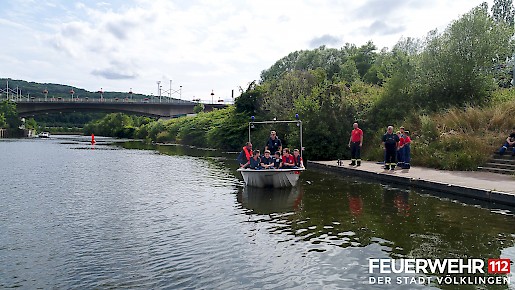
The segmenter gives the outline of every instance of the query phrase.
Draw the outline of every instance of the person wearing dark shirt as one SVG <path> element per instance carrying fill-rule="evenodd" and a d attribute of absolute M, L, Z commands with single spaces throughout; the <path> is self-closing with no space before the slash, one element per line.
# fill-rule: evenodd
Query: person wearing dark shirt
<path fill-rule="evenodd" d="M 264 152 L 264 156 L 262 157 L 261 158 L 261 167 L 265 169 L 274 169 L 274 160 L 272 156 L 270 156 L 270 152 L 269 150 L 265 150 Z"/>
<path fill-rule="evenodd" d="M 278 150 L 276 153 L 275 151 L 274 160 L 274 168 L 276 169 L 280 169 L 282 166 L 282 161 L 281 154 Z"/>
<path fill-rule="evenodd" d="M 282 164 L 282 168 L 285 169 L 290 169 L 294 167 L 295 165 L 293 156 L 291 155 L 290 154 L 289 148 L 285 148 L 283 149 Z"/>
<path fill-rule="evenodd" d="M 399 143 L 400 139 L 397 135 L 393 133 L 393 126 L 388 126 L 387 131 L 383 136 L 382 139 L 383 146 L 385 151 L 385 167 L 383 167 L 387 170 L 394 170 L 396 165 L 396 158 L 397 150 Z"/>
<path fill-rule="evenodd" d="M 271 153 L 272 154 L 276 154 L 274 153 L 278 151 L 281 152 L 282 150 L 282 144 L 281 140 L 277 137 L 276 132 L 277 131 L 271 131 L 269 139 L 267 141 L 265 148 L 265 150 L 269 150 Z"/>
<path fill-rule="evenodd" d="M 242 150 L 237 158 L 238 161 L 240 165 L 240 167 L 244 167 L 245 164 L 251 159 L 252 155 L 252 144 L 251 142 L 247 142 L 245 146 L 242 149 Z"/>
<path fill-rule="evenodd" d="M 244 168 L 257 169 L 262 169 L 261 164 L 260 150 L 254 150 L 252 158 L 243 166 Z"/>
<path fill-rule="evenodd" d="M 300 157 L 300 153 L 299 149 L 294 149 L 293 155 L 294 159 L 295 167 L 302 168 L 304 168 L 303 160 L 301 156 Z"/>
<path fill-rule="evenodd" d="M 513 148 L 512 152 L 512 156 L 515 156 L 515 129 L 514 127 L 512 133 L 508 136 L 505 142 L 501 148 L 499 150 L 499 154 L 502 155 L 504 154 L 507 149 L 511 147 Z"/>

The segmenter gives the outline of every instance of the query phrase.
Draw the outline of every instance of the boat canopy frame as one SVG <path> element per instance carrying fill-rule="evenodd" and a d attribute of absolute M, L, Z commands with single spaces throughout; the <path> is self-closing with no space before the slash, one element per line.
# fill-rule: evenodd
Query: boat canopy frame
<path fill-rule="evenodd" d="M 300 134 L 299 133 L 300 139 L 300 156 L 302 157 L 304 149 L 302 141 L 303 137 L 302 132 L 302 121 L 299 119 L 295 120 L 290 120 L 292 121 L 285 120 L 281 120 L 261 121 L 253 121 L 249 122 L 248 127 L 248 142 L 251 142 L 251 128 L 255 128 L 252 126 L 255 124 L 264 124 L 285 123 L 296 123 L 299 128 Z"/>

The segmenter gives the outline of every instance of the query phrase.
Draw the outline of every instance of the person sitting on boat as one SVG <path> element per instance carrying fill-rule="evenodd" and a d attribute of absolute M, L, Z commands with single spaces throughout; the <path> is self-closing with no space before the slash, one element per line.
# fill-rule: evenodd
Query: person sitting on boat
<path fill-rule="evenodd" d="M 278 151 L 281 152 L 282 150 L 282 144 L 281 140 L 277 137 L 276 131 L 271 131 L 270 134 L 270 136 L 265 146 L 265 150 L 270 150 L 271 153 L 274 153 Z"/>
<path fill-rule="evenodd" d="M 254 150 L 253 155 L 247 163 L 243 166 L 244 168 L 257 169 L 262 169 L 261 164 L 260 150 Z"/>
<path fill-rule="evenodd" d="M 274 168 L 276 169 L 280 169 L 282 166 L 282 160 L 280 151 L 276 151 L 275 153 L 274 160 Z"/>
<path fill-rule="evenodd" d="M 250 160 L 252 156 L 252 144 L 251 142 L 247 142 L 245 146 L 242 149 L 237 159 L 240 165 L 240 167 L 244 167 Z"/>
<path fill-rule="evenodd" d="M 262 157 L 261 158 L 261 167 L 265 169 L 274 169 L 274 158 L 270 155 L 270 151 L 269 150 L 265 150 L 264 152 L 264 156 Z"/>
<path fill-rule="evenodd" d="M 293 155 L 290 154 L 290 152 L 289 148 L 284 148 L 283 151 L 282 162 L 282 166 L 281 168 L 285 169 L 289 169 L 294 168 L 295 164 Z"/>
<path fill-rule="evenodd" d="M 294 159 L 295 167 L 300 168 L 304 168 L 303 160 L 301 156 L 300 157 L 300 153 L 299 149 L 294 149 L 293 154 Z"/>

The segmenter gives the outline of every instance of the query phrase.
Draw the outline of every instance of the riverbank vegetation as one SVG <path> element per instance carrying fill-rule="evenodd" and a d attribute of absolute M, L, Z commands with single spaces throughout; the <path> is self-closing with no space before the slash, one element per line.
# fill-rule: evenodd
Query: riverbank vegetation
<path fill-rule="evenodd" d="M 292 52 L 261 73 L 261 78 L 242 90 L 234 105 L 226 109 L 165 121 L 140 121 L 136 118 L 115 114 L 88 125 L 86 132 L 112 136 L 141 138 L 161 142 L 170 142 L 235 151 L 240 151 L 247 138 L 247 125 L 251 115 L 257 120 L 293 120 L 296 113 L 303 120 L 305 155 L 308 159 L 327 159 L 348 158 L 351 152 L 346 148 L 353 122 L 357 121 L 365 132 L 364 159 L 382 161 L 381 136 L 389 125 L 404 126 L 411 132 L 413 141 L 413 164 L 445 169 L 474 169 L 488 158 L 515 125 L 515 91 L 511 87 L 514 48 L 512 37 L 514 30 L 512 2 L 505 0 L 495 1 L 491 11 L 484 3 L 450 24 L 443 32 L 430 31 L 424 39 L 404 38 L 391 49 L 378 49 L 371 41 L 361 46 L 347 44 L 339 49 L 323 47 Z M 296 127 L 274 127 L 288 146 L 297 147 L 298 133 Z M 270 128 L 264 126 L 253 130 L 253 140 L 257 148 L 263 147 Z"/>
<path fill-rule="evenodd" d="M 7 129 L 17 128 L 20 124 L 20 120 L 19 120 L 16 108 L 16 104 L 15 103 L 4 100 L 4 101 L 0 102 L 0 128 Z"/>

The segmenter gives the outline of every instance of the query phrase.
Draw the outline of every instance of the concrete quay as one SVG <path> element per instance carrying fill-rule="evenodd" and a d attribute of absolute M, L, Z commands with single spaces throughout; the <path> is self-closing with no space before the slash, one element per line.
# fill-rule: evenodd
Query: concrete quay
<path fill-rule="evenodd" d="M 368 161 L 362 161 L 361 167 L 349 166 L 350 160 L 342 160 L 340 167 L 337 160 L 332 161 L 310 161 L 307 167 L 339 174 L 356 176 L 360 177 L 409 186 L 477 199 L 506 205 L 515 206 L 515 176 L 499 174 L 489 172 L 473 171 L 447 171 L 427 168 L 415 167 L 408 169 L 397 168 L 394 170 L 384 170 L 384 165 Z"/>

